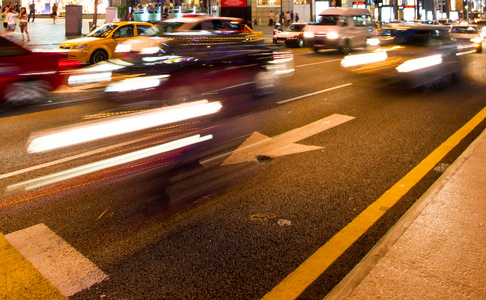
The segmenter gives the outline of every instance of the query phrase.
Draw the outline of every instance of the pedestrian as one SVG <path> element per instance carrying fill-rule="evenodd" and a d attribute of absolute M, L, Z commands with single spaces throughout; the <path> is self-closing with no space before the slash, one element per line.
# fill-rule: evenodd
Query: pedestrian
<path fill-rule="evenodd" d="M 298 13 L 295 13 L 295 22 L 299 22 L 299 18 Z"/>
<path fill-rule="evenodd" d="M 288 10 L 285 16 L 286 22 L 286 23 L 287 28 L 290 24 L 290 13 Z"/>
<path fill-rule="evenodd" d="M 294 21 L 294 13 L 292 10 L 290 13 L 290 20 L 292 24 Z"/>
<path fill-rule="evenodd" d="M 53 19 L 53 24 L 55 24 L 55 21 L 57 16 L 57 12 L 58 8 L 57 3 L 54 3 L 52 9 L 51 15 Z"/>
<path fill-rule="evenodd" d="M 9 11 L 9 7 L 7 5 L 4 9 L 4 10 L 2 14 L 3 19 L 4 18 L 3 24 L 4 28 L 4 32 L 7 32 L 8 22 L 7 15 Z"/>
<path fill-rule="evenodd" d="M 35 4 L 34 0 L 33 0 L 31 4 L 29 6 L 29 11 L 28 22 L 30 22 L 30 18 L 32 17 L 32 22 L 34 22 L 35 18 Z"/>
<path fill-rule="evenodd" d="M 273 26 L 274 16 L 272 9 L 269 14 L 269 20 L 268 24 L 269 26 Z"/>
<path fill-rule="evenodd" d="M 15 31 L 16 23 L 16 18 L 18 17 L 18 13 L 17 11 L 9 10 L 6 16 L 7 20 L 7 32 L 13 32 Z"/>
<path fill-rule="evenodd" d="M 15 5 L 13 7 L 13 11 L 17 12 L 18 13 L 20 8 L 18 2 L 15 2 Z"/>
<path fill-rule="evenodd" d="M 168 15 L 167 9 L 164 8 L 164 12 L 162 14 L 162 20 L 167 20 L 169 17 L 169 13 Z"/>
<path fill-rule="evenodd" d="M 281 13 L 279 15 L 279 21 L 281 28 L 282 29 L 283 29 L 284 23 L 283 23 L 285 19 L 284 13 L 282 10 Z"/>
<path fill-rule="evenodd" d="M 27 11 L 25 7 L 22 7 L 19 16 L 19 23 L 20 29 L 22 36 L 22 41 L 24 41 L 24 32 L 27 36 L 27 41 L 30 41 L 30 38 L 27 26 L 28 24 L 28 16 Z"/>

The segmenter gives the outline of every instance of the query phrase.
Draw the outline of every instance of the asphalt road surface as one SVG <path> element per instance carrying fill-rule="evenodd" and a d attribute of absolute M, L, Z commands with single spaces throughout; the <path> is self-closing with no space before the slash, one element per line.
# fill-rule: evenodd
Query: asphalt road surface
<path fill-rule="evenodd" d="M 72 125 L 109 119 L 113 116 L 148 109 L 145 104 L 128 107 L 116 107 L 89 95 L 70 91 L 53 95 L 50 102 L 36 107 L 0 111 L 2 150 L 1 166 L 0 232 L 6 236 L 42 223 L 107 276 L 73 292 L 70 299 L 322 299 L 349 272 L 485 127 L 484 120 L 441 157 L 433 153 L 486 106 L 486 55 L 471 53 L 463 81 L 428 93 L 381 86 L 365 78 L 345 72 L 340 66 L 341 55 L 334 51 L 314 53 L 305 48 L 293 50 L 295 57 L 295 74 L 282 85 L 276 94 L 262 99 L 226 96 L 219 100 L 223 107 L 221 111 L 210 116 L 160 126 L 124 135 L 40 153 L 28 153 L 27 146 L 32 139 L 42 133 Z M 182 151 L 172 151 L 152 157 L 30 189 L 29 180 L 100 161 L 181 138 L 198 134 L 211 137 Z M 418 173 L 416 167 L 433 160 L 432 166 Z"/>

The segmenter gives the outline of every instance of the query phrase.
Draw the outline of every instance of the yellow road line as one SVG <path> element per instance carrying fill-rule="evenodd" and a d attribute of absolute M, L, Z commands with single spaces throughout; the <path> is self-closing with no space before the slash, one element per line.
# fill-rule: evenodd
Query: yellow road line
<path fill-rule="evenodd" d="M 412 188 L 438 163 L 474 129 L 486 118 L 486 108 L 483 108 L 480 112 L 436 149 L 405 176 L 386 192 L 376 201 L 367 208 L 350 223 L 334 236 L 272 290 L 263 297 L 264 300 L 274 300 L 295 299 L 313 282 L 361 236 L 390 208 L 394 205 Z"/>
<path fill-rule="evenodd" d="M 45 278 L 6 240 L 2 234 L 0 234 L 0 299 L 7 299 L 67 299 Z"/>

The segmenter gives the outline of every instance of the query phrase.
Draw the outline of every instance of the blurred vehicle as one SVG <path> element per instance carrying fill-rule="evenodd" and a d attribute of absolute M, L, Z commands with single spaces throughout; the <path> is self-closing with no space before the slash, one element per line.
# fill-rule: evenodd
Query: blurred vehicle
<path fill-rule="evenodd" d="M 480 33 L 483 38 L 483 40 L 486 39 L 486 19 L 479 19 L 473 24 L 477 26 Z"/>
<path fill-rule="evenodd" d="M 66 53 L 59 51 L 34 51 L 26 48 L 0 35 L 0 99 L 7 102 L 10 105 L 20 105 L 36 103 L 44 99 L 47 94 L 66 82 L 67 76 L 63 72 L 71 66 L 80 66 L 77 62 L 67 60 Z"/>
<path fill-rule="evenodd" d="M 228 17 L 214 17 L 206 15 L 201 16 L 180 18 L 176 19 L 170 19 L 157 23 L 151 30 L 147 32 L 147 36 L 173 38 L 182 39 L 186 38 L 191 39 L 191 34 L 196 35 L 200 38 L 206 37 L 204 42 L 213 43 L 219 43 L 223 42 L 227 44 L 248 43 L 264 43 L 263 32 L 256 32 L 246 25 L 244 19 Z M 202 43 L 202 40 L 197 43 Z"/>
<path fill-rule="evenodd" d="M 293 72 L 293 57 L 291 52 L 276 52 L 266 46 L 254 44 L 217 42 L 208 45 L 206 36 L 199 36 L 191 35 L 181 39 L 152 37 L 142 37 L 125 42 L 117 48 L 117 59 L 80 70 L 69 78 L 70 85 L 92 89 L 102 90 L 107 99 L 117 103 L 140 101 L 162 101 L 167 104 L 173 104 L 211 97 L 225 91 L 232 96 L 238 91 L 251 92 L 257 96 L 264 96 L 275 91 L 279 84 L 281 79 Z"/>
<path fill-rule="evenodd" d="M 303 35 L 304 29 L 307 23 L 301 22 L 293 23 L 289 26 L 285 30 L 280 32 L 274 33 L 273 39 L 273 43 L 280 44 L 284 44 L 288 46 L 292 46 L 301 48 L 304 47 L 305 43 Z"/>
<path fill-rule="evenodd" d="M 373 35 L 375 24 L 372 19 L 370 13 L 367 9 L 349 8 L 342 8 L 338 7 L 327 9 L 320 13 L 318 22 L 314 23 L 310 23 L 305 27 L 304 34 L 305 42 L 306 46 L 313 48 L 316 52 L 320 49 L 339 49 L 342 53 L 347 54 L 351 52 L 354 48 L 366 46 L 366 42 L 369 37 Z"/>
<path fill-rule="evenodd" d="M 342 60 L 341 65 L 353 72 L 361 74 L 368 74 L 375 78 L 393 83 L 398 82 L 403 86 L 414 88 L 424 86 L 426 87 L 444 80 L 457 79 L 462 70 L 462 63 L 456 43 L 449 34 L 449 28 L 445 27 L 424 25 L 423 26 L 395 27 L 380 31 L 382 39 L 377 38 L 381 46 L 372 52 L 358 55 L 348 55 Z"/>
<path fill-rule="evenodd" d="M 461 52 L 474 51 L 478 53 L 481 53 L 483 49 L 482 44 L 483 46 L 483 38 L 480 33 L 479 29 L 476 25 L 466 24 L 464 25 L 453 25 L 450 30 L 451 35 L 458 43 L 458 47 Z"/>
<path fill-rule="evenodd" d="M 85 37 L 76 39 L 69 40 L 60 44 L 60 49 L 70 50 L 67 58 L 93 64 L 109 59 L 114 57 L 114 52 L 119 42 L 132 38 L 143 35 L 148 29 L 152 27 L 152 23 L 140 22 L 128 22 L 116 22 L 104 25 L 94 30 Z"/>

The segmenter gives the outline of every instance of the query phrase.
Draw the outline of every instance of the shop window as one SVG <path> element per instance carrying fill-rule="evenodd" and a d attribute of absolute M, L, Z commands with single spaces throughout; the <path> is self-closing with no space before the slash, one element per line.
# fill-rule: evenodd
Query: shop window
<path fill-rule="evenodd" d="M 281 0 L 257 0 L 257 5 L 260 6 L 280 6 L 281 2 Z"/>

